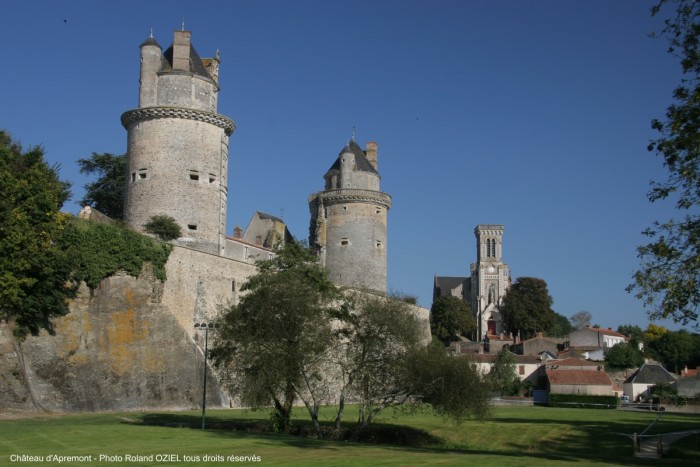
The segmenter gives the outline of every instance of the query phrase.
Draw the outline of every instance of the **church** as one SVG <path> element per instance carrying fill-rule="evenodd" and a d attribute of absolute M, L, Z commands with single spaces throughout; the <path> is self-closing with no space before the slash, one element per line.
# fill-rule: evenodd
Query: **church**
<path fill-rule="evenodd" d="M 506 293 L 511 284 L 511 277 L 508 265 L 503 262 L 503 237 L 504 225 L 480 224 L 474 230 L 476 240 L 477 262 L 470 265 L 471 277 L 458 277 L 440 276 L 434 275 L 433 301 L 445 296 L 454 296 L 460 298 L 469 304 L 476 320 L 477 328 L 477 334 L 473 340 L 481 341 L 502 335 L 505 331 L 501 307 Z"/>

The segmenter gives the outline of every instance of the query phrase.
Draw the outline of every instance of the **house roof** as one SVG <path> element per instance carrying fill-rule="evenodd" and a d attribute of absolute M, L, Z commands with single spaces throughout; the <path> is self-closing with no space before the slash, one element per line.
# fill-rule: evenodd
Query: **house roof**
<path fill-rule="evenodd" d="M 595 328 L 589 326 L 581 330 L 586 330 L 609 336 L 617 337 L 627 339 L 627 336 L 624 335 L 612 330 L 613 329 Z"/>
<path fill-rule="evenodd" d="M 575 370 L 546 370 L 546 374 L 550 384 L 559 385 L 604 385 L 612 387 L 612 383 L 607 374 L 603 371 Z"/>
<path fill-rule="evenodd" d="M 361 147 L 352 139 L 340 152 L 338 158 L 328 171 L 329 172 L 334 171 L 340 171 L 341 156 L 346 153 L 352 153 L 355 157 L 355 170 L 379 174 L 371 163 L 370 163 Z"/>
<path fill-rule="evenodd" d="M 646 363 L 641 367 L 626 380 L 625 383 L 640 384 L 654 384 L 675 382 L 676 378 L 663 367 L 662 365 L 654 363 Z"/>
<path fill-rule="evenodd" d="M 259 211 L 256 211 L 257 216 L 262 220 L 271 220 L 277 222 L 284 223 L 284 220 L 275 216 Z"/>
<path fill-rule="evenodd" d="M 435 286 L 439 288 L 445 288 L 451 290 L 463 284 L 468 278 L 466 277 L 459 277 L 439 276 L 435 276 Z"/>
<path fill-rule="evenodd" d="M 490 364 L 495 363 L 497 356 L 496 354 L 481 354 L 476 353 L 464 355 L 465 357 L 472 361 L 476 363 L 488 363 Z M 541 360 L 535 356 L 531 356 L 513 355 L 515 358 L 515 364 L 540 364 Z"/>
<path fill-rule="evenodd" d="M 549 363 L 550 368 L 553 366 L 557 368 L 568 367 L 579 367 L 583 366 L 592 367 L 598 367 L 599 363 L 592 362 L 584 359 L 570 357 L 560 360 L 554 361 Z"/>

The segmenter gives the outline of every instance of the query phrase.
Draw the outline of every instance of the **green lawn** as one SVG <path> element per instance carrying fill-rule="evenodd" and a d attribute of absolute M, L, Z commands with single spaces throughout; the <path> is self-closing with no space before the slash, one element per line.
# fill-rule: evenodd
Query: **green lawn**
<path fill-rule="evenodd" d="M 424 413 L 396 416 L 386 413 L 379 422 L 388 427 L 408 426 L 425 432 L 411 446 L 400 446 L 312 440 L 291 436 L 265 434 L 216 428 L 235 421 L 266 420 L 267 413 L 236 410 L 209 411 L 207 418 L 208 430 L 181 427 L 200 425 L 198 412 L 157 412 L 52 416 L 0 421 L 0 465 L 236 465 L 227 456 L 258 456 L 264 465 L 467 465 L 523 466 L 544 464 L 551 465 L 658 465 L 659 461 L 647 462 L 631 457 L 631 440 L 615 433 L 642 432 L 656 417 L 655 413 L 606 410 L 548 408 L 541 407 L 496 407 L 489 422 L 470 421 L 458 427 L 444 422 L 440 418 Z M 667 413 L 648 433 L 661 433 L 700 428 L 700 416 Z M 662 460 L 668 465 L 689 465 L 688 457 L 700 458 L 697 442 L 684 443 L 678 457 Z M 93 462 L 72 462 L 68 459 L 46 463 L 48 455 L 69 456 L 92 456 Z M 43 462 L 21 462 L 14 455 L 43 456 Z M 298 408 L 295 413 L 299 418 L 298 423 L 305 423 L 304 408 Z M 129 462 L 128 455 L 147 457 Z M 325 420 L 331 420 L 332 410 L 323 413 Z M 116 456 L 100 462 L 99 455 Z M 355 416 L 351 407 L 348 420 Z"/>

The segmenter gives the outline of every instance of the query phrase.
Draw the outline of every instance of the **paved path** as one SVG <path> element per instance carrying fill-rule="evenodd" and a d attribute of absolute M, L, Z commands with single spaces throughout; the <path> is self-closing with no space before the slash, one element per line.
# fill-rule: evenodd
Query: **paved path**
<path fill-rule="evenodd" d="M 639 446 L 639 450 L 635 453 L 635 457 L 648 458 L 659 458 L 660 456 L 658 452 L 658 436 L 651 436 L 649 437 L 644 437 L 643 441 L 640 441 Z M 669 433 L 660 435 L 662 448 L 661 452 L 666 452 L 669 448 L 671 444 L 683 438 L 700 432 L 700 428 L 695 430 L 691 430 Z"/>

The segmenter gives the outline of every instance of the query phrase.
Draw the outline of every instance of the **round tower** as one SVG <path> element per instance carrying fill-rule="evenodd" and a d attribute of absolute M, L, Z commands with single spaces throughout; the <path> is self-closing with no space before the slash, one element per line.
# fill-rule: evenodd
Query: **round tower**
<path fill-rule="evenodd" d="M 231 119 L 217 113 L 218 79 L 219 58 L 201 59 L 190 43 L 191 31 L 175 31 L 173 43 L 164 53 L 151 35 L 141 46 L 141 63 L 139 108 L 123 113 L 121 120 L 128 133 L 127 152 L 128 166 L 124 214 L 125 220 L 130 227 L 140 231 L 153 215 L 167 215 L 173 217 L 181 227 L 182 237 L 178 240 L 195 248 L 219 254 L 224 244 L 227 195 L 228 141 L 236 126 Z"/>
<path fill-rule="evenodd" d="M 354 141 L 350 141 L 341 151 L 338 158 L 325 175 L 325 190 L 310 196 L 309 201 L 311 213 L 310 244 L 316 248 L 322 264 L 328 272 L 330 280 L 339 285 L 385 292 L 387 287 L 387 213 L 391 206 L 391 196 L 380 191 L 380 176 L 377 170 L 377 143 L 369 142 L 364 152 Z"/>

